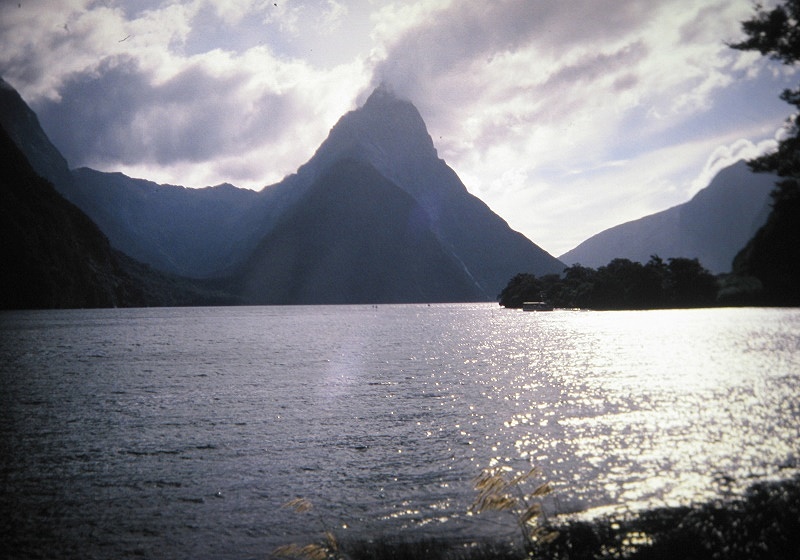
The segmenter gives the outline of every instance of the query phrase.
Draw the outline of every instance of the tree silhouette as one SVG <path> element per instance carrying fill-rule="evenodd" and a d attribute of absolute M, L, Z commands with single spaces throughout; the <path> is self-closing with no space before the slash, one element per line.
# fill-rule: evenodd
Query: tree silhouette
<path fill-rule="evenodd" d="M 500 305 L 509 308 L 520 308 L 525 301 L 543 300 L 558 308 L 584 308 L 609 310 L 702 307 L 716 305 L 717 279 L 695 259 L 670 258 L 666 264 L 660 257 L 653 255 L 646 265 L 623 258 L 617 258 L 597 270 L 579 265 L 566 268 L 562 277 L 555 275 L 547 275 L 539 278 L 529 273 L 520 273 L 514 276 L 498 297 Z"/>
<path fill-rule="evenodd" d="M 766 223 L 740 253 L 734 258 L 733 271 L 738 278 L 756 277 L 764 287 L 760 303 L 787 305 L 800 305 L 800 224 L 800 131 L 796 113 L 786 121 L 784 140 L 779 141 L 777 150 L 748 162 L 754 171 L 776 172 L 781 178 L 772 194 L 772 210 Z M 741 23 L 747 40 L 728 45 L 737 50 L 753 50 L 790 66 L 796 65 L 800 59 L 800 0 L 787 0 L 769 11 L 757 4 L 754 17 Z M 800 88 L 784 90 L 779 97 L 800 111 Z"/>

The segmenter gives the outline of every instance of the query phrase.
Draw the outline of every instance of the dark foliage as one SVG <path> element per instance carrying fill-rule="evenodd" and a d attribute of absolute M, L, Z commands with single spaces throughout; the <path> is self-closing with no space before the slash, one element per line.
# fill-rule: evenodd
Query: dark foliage
<path fill-rule="evenodd" d="M 498 297 L 501 305 L 511 308 L 521 308 L 524 301 L 539 301 L 543 299 L 545 288 L 542 280 L 537 279 L 535 275 L 530 273 L 519 273 L 511 279 L 507 285 L 501 292 Z"/>
<path fill-rule="evenodd" d="M 761 289 L 755 288 L 749 298 L 759 304 L 800 306 L 800 189 L 797 182 L 792 181 L 792 188 L 787 187 L 786 182 L 781 182 L 782 187 L 773 193 L 773 208 L 767 222 L 735 258 L 733 264 L 733 273 L 738 279 L 747 278 L 757 278 Z M 743 295 L 740 290 L 733 295 Z"/>
<path fill-rule="evenodd" d="M 510 308 L 521 308 L 523 302 L 544 300 L 554 306 L 565 308 L 623 309 L 683 308 L 712 306 L 715 302 L 718 288 L 716 278 L 702 267 L 697 259 L 671 258 L 666 262 L 657 256 L 652 256 L 646 265 L 626 259 L 615 259 L 597 270 L 577 265 L 565 269 L 563 277 L 551 274 L 537 279 L 533 274 L 523 273 L 516 275 L 498 296 L 500 305 Z"/>
<path fill-rule="evenodd" d="M 735 258 L 733 265 L 734 278 L 726 294 L 731 300 L 773 305 L 800 305 L 800 130 L 796 115 L 787 120 L 785 138 L 779 142 L 777 150 L 749 162 L 754 171 L 776 172 L 781 178 L 772 194 L 772 211 L 766 223 Z M 739 50 L 753 50 L 792 67 L 800 61 L 800 0 L 787 0 L 769 11 L 757 4 L 755 16 L 741 24 L 747 39 L 729 46 Z M 800 111 L 800 89 L 782 91 L 781 98 Z M 737 289 L 744 284 L 745 289 Z"/>
<path fill-rule="evenodd" d="M 580 560 L 611 558 L 638 560 L 663 560 L 678 558 L 685 560 L 796 560 L 800 547 L 800 475 L 781 482 L 766 482 L 753 485 L 741 499 L 709 503 L 694 507 L 661 508 L 622 518 L 614 517 L 604 518 L 594 522 L 581 522 L 559 525 L 559 538 L 538 553 L 539 558 Z"/>
<path fill-rule="evenodd" d="M 438 540 L 434 539 L 417 541 L 389 540 L 380 539 L 369 541 L 356 541 L 345 543 L 343 547 L 346 553 L 346 557 L 353 560 L 416 560 L 420 559 L 437 560 L 517 560 L 522 557 L 519 549 L 509 543 L 500 543 L 488 541 L 464 543 L 446 540 Z"/>
<path fill-rule="evenodd" d="M 635 514 L 603 517 L 593 521 L 568 521 L 552 526 L 559 535 L 554 541 L 526 550 L 508 543 L 484 541 L 467 544 L 442 540 L 431 540 L 415 542 L 389 540 L 360 541 L 343 543 L 342 549 L 348 559 L 401 560 L 423 558 L 432 560 L 516 560 L 535 558 L 542 560 L 598 560 L 602 559 L 637 560 L 796 560 L 800 551 L 800 475 L 784 481 L 759 483 L 751 487 L 741 498 L 715 501 L 691 507 L 660 508 Z"/>

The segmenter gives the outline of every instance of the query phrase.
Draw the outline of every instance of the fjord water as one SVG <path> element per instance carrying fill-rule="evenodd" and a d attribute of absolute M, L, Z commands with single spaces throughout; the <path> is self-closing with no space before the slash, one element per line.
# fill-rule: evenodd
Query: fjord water
<path fill-rule="evenodd" d="M 0 315 L 0 465 L 1 539 L 15 556 L 77 557 L 264 558 L 276 545 L 314 541 L 325 527 L 342 537 L 435 536 L 461 538 L 513 534 L 513 524 L 488 523 L 467 514 L 474 477 L 486 466 L 540 467 L 556 489 L 546 505 L 552 515 L 608 506 L 643 507 L 704 501 L 743 488 L 759 478 L 787 476 L 797 470 L 800 453 L 800 309 L 720 309 L 625 312 L 582 312 L 522 313 L 487 304 L 438 305 L 202 308 L 6 312 Z M 301 515 L 280 507 L 294 497 L 307 497 L 316 507 Z"/>

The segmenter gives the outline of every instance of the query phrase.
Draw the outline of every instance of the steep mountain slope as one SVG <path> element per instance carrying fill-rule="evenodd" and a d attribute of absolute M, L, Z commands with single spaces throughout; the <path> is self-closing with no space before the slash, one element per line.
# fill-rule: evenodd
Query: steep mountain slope
<path fill-rule="evenodd" d="M 664 258 L 675 257 L 698 258 L 703 266 L 715 273 L 730 271 L 733 258 L 765 221 L 769 212 L 769 193 L 773 188 L 776 177 L 768 174 L 754 174 L 744 161 L 740 161 L 718 173 L 707 187 L 701 190 L 688 202 L 648 216 L 610 228 L 588 239 L 559 258 L 566 263 L 595 267 L 603 266 L 615 258 L 625 258 L 645 264 L 653 254 Z"/>
<path fill-rule="evenodd" d="M 263 233 L 259 228 L 261 221 L 256 208 L 259 197 L 255 192 L 226 185 L 201 189 L 192 189 L 171 185 L 159 185 L 150 181 L 130 178 L 120 173 L 105 173 L 86 168 L 70 170 L 66 161 L 44 132 L 35 114 L 13 88 L 0 77 L 0 122 L 39 175 L 51 182 L 58 192 L 85 212 L 102 230 L 114 247 L 135 258 L 166 272 L 193 277 L 211 277 L 231 270 L 255 245 Z"/>
<path fill-rule="evenodd" d="M 158 305 L 195 305 L 207 303 L 231 303 L 233 299 L 181 279 L 157 273 L 111 248 L 108 240 L 91 220 L 75 206 L 57 193 L 50 183 L 38 175 L 4 129 L 0 127 L 0 219 L 0 309 L 110 307 Z"/>
<path fill-rule="evenodd" d="M 256 237 L 258 216 L 248 219 L 253 214 L 259 199 L 258 193 L 227 184 L 199 189 L 189 189 L 181 186 L 163 185 L 140 179 L 134 179 L 120 173 L 105 173 L 86 168 L 72 170 L 72 176 L 81 193 L 82 207 L 104 232 L 114 246 L 131 256 L 164 271 L 198 278 L 216 276 L 231 270 L 254 246 L 260 236 Z"/>
<path fill-rule="evenodd" d="M 263 304 L 321 304 L 471 301 L 481 298 L 481 294 L 461 265 L 449 253 L 431 231 L 429 217 L 414 199 L 367 164 L 347 159 L 336 160 L 309 188 L 295 206 L 283 216 L 272 232 L 265 237 L 238 275 L 242 297 L 248 301 Z"/>
<path fill-rule="evenodd" d="M 481 201 L 467 192 L 455 172 L 439 159 L 421 116 L 415 107 L 379 87 L 362 107 L 343 116 L 311 160 L 293 175 L 257 193 L 225 186 L 196 190 L 132 179 L 123 175 L 83 169 L 71 171 L 41 129 L 35 115 L 5 81 L 0 93 L 0 123 L 12 123 L 18 132 L 15 138 L 38 172 L 53 182 L 55 187 L 97 223 L 115 247 L 161 270 L 194 277 L 210 277 L 226 275 L 244 261 L 260 240 L 272 230 L 284 214 L 291 211 L 309 188 L 333 163 L 347 158 L 366 163 L 411 195 L 429 216 L 433 231 L 481 289 L 481 299 L 494 299 L 510 277 L 521 269 L 540 274 L 562 271 L 563 264 L 514 230 Z"/>
<path fill-rule="evenodd" d="M 102 307 L 115 305 L 128 298 L 130 285 L 120 274 L 111 249 L 107 241 L 89 219 L 52 189 L 48 182 L 36 175 L 5 131 L 0 130 L 0 145 L 3 155 L 0 165 L 0 233 L 2 240 L 0 287 L 0 308 Z"/>
<path fill-rule="evenodd" d="M 438 156 L 424 122 L 418 111 L 410 102 L 399 99 L 382 86 L 375 90 L 362 107 L 343 116 L 308 163 L 285 181 L 300 193 L 334 162 L 346 158 L 368 163 L 388 179 L 410 194 L 430 217 L 433 230 L 468 271 L 487 299 L 494 299 L 510 278 L 519 271 L 529 271 L 538 275 L 561 272 L 565 265 L 515 231 L 479 199 L 469 193 L 454 171 Z"/>
<path fill-rule="evenodd" d="M 58 189 L 64 196 L 73 202 L 72 181 L 67 162 L 58 150 L 51 142 L 41 127 L 37 116 L 28 106 L 14 88 L 0 77 L 0 124 L 13 142 L 24 155 L 30 165 L 37 174 L 54 185 L 61 185 Z"/>

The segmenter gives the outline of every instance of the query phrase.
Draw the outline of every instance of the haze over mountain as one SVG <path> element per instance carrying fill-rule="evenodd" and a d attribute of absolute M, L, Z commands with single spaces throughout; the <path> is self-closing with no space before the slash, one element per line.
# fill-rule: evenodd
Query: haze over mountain
<path fill-rule="evenodd" d="M 366 163 L 340 158 L 330 165 L 308 188 L 298 203 L 283 215 L 271 233 L 265 237 L 236 276 L 241 284 L 237 290 L 245 300 L 261 304 L 289 303 L 294 304 L 320 303 L 333 304 L 393 302 L 398 303 L 434 301 L 471 301 L 485 299 L 483 294 L 453 255 L 443 247 L 431 228 L 429 216 L 413 198 Z"/>
<path fill-rule="evenodd" d="M 479 199 L 469 193 L 457 175 L 438 155 L 420 114 L 410 102 L 398 98 L 382 85 L 372 93 L 362 107 L 343 116 L 332 129 L 329 135 L 310 160 L 284 182 L 302 192 L 334 162 L 347 159 L 368 163 L 384 176 L 412 196 L 429 217 L 432 230 L 455 259 L 460 262 L 487 299 L 494 299 L 511 276 L 522 269 L 538 274 L 559 273 L 565 268 L 563 264 L 516 231 Z"/>
<path fill-rule="evenodd" d="M 161 270 L 198 278 L 230 277 L 250 301 L 275 303 L 312 302 L 493 300 L 511 276 L 521 269 L 541 274 L 561 272 L 563 264 L 517 232 L 466 189 L 454 171 L 439 158 L 421 116 L 411 103 L 398 99 L 383 87 L 376 90 L 362 107 L 343 116 L 308 163 L 281 182 L 256 192 L 224 185 L 202 189 L 189 189 L 83 168 L 72 171 L 39 126 L 35 115 L 11 87 L 4 83 L 0 91 L 0 122 L 15 132 L 12 136 L 36 169 L 101 228 L 114 247 Z M 296 246 L 289 267 L 286 250 Z"/>
<path fill-rule="evenodd" d="M 736 254 L 765 222 L 769 214 L 770 194 L 777 179 L 776 175 L 752 172 L 744 161 L 740 161 L 720 171 L 706 188 L 702 189 L 688 202 L 648 216 L 610 228 L 593 236 L 560 257 L 563 262 L 596 268 L 606 264 L 615 258 L 626 258 L 636 262 L 646 263 L 653 254 L 666 259 L 672 257 L 697 258 L 704 267 L 715 273 L 729 272 Z"/>
<path fill-rule="evenodd" d="M 376 89 L 362 107 L 343 115 L 308 162 L 282 181 L 256 192 L 226 184 L 202 189 L 188 189 L 85 168 L 72 170 L 39 126 L 37 117 L 8 83 L 0 82 L 0 121 L 39 174 L 49 180 L 97 224 L 115 248 L 158 269 L 195 278 L 229 278 L 244 301 L 267 303 L 492 300 L 516 272 L 560 273 L 565 266 L 516 231 L 467 190 L 454 171 L 439 157 L 418 110 L 383 87 Z M 728 272 L 733 258 L 766 220 L 774 176 L 752 173 L 742 161 L 721 172 L 688 203 L 603 231 L 562 256 L 564 263 L 599 267 L 618 257 L 646 263 L 650 256 L 698 258 L 711 272 Z M 410 220 L 416 225 L 414 233 L 407 229 Z"/>

